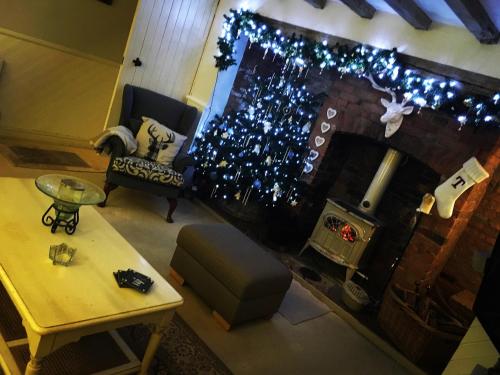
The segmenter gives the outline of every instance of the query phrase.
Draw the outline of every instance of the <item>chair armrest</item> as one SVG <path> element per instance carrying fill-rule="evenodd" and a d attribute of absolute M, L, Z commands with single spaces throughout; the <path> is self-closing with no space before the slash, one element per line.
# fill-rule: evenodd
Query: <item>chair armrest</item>
<path fill-rule="evenodd" d="M 187 155 L 183 154 L 185 155 L 179 155 L 174 159 L 173 164 L 173 168 L 176 172 L 183 173 L 185 170 L 187 168 L 195 165 L 195 161 L 193 157 L 191 155 Z"/>
<path fill-rule="evenodd" d="M 126 156 L 126 147 L 124 143 L 119 136 L 112 136 L 111 137 L 107 139 L 104 145 L 104 148 L 108 148 L 109 150 L 109 154 L 111 157 L 111 159 L 118 157 Z"/>

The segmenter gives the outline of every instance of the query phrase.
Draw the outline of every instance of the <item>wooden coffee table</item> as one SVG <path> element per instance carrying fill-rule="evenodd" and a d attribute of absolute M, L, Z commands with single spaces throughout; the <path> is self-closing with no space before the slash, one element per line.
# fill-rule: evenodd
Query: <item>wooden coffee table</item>
<path fill-rule="evenodd" d="M 21 317 L 27 336 L 31 358 L 24 374 L 38 374 L 45 356 L 69 343 L 75 342 L 84 336 L 138 323 L 153 323 L 155 327 L 142 361 L 118 367 L 105 372 L 124 374 L 139 371 L 145 375 L 175 308 L 183 303 L 182 297 L 152 267 L 92 206 L 81 207 L 82 215 L 77 232 L 72 237 L 63 232 L 50 233 L 42 224 L 40 217 L 50 203 L 50 198 L 40 193 L 32 179 L 0 178 L 0 279 Z M 116 284 L 112 271 L 131 268 L 151 277 L 155 282 L 149 293 L 145 295 L 131 289 L 121 289 Z M 49 246 L 64 242 L 78 250 L 73 261 L 68 267 L 53 265 L 48 256 Z M 7 342 L 0 336 L 0 363 L 6 374 L 17 374 L 21 373 L 9 349 L 20 342 Z"/>

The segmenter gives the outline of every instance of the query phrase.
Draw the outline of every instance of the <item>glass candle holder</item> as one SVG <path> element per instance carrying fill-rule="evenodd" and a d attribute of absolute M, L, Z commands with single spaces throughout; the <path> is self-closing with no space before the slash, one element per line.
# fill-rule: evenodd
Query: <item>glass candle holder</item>
<path fill-rule="evenodd" d="M 77 203 L 81 202 L 85 189 L 85 187 L 77 181 L 67 178 L 61 180 L 59 187 L 58 194 L 59 199 L 66 202 L 70 202 Z"/>
<path fill-rule="evenodd" d="M 58 264 L 61 265 L 68 266 L 72 260 L 75 254 L 77 249 L 69 247 L 66 243 L 60 243 L 62 244 L 50 246 L 49 251 L 49 257 L 52 261 L 54 266 Z"/>

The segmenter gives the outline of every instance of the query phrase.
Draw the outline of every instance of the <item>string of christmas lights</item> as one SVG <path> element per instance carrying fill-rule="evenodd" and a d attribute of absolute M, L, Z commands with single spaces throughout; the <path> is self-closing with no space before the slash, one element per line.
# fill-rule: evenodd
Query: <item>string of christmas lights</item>
<path fill-rule="evenodd" d="M 326 41 L 318 42 L 294 34 L 287 36 L 280 30 L 266 24 L 259 14 L 246 10 L 231 10 L 229 15 L 225 15 L 225 21 L 218 42 L 220 55 L 215 57 L 217 66 L 221 71 L 237 63 L 233 57 L 235 50 L 234 44 L 243 33 L 252 44 L 256 44 L 265 49 L 264 56 L 270 53 L 285 59 L 286 63 L 302 70 L 317 67 L 321 69 L 336 69 L 341 75 L 346 74 L 356 75 L 361 78 L 373 77 L 379 85 L 387 87 L 399 94 L 419 108 L 440 109 L 449 113 L 456 118 L 460 126 L 469 125 L 480 127 L 500 127 L 500 93 L 494 93 L 489 97 L 469 95 L 462 92 L 459 82 L 422 75 L 401 63 L 397 50 L 385 50 L 366 45 L 359 45 L 352 48 L 346 45 L 329 46 Z"/>

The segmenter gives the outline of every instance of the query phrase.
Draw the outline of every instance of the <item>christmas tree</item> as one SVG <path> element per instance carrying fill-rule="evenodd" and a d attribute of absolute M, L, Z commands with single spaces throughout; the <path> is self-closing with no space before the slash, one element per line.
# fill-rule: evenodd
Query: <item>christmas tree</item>
<path fill-rule="evenodd" d="M 315 120 L 318 103 L 316 97 L 307 92 L 303 79 L 290 68 L 266 78 L 257 76 L 251 86 L 244 91 L 241 109 L 222 116 L 215 116 L 195 143 L 194 155 L 199 173 L 211 181 L 210 197 L 239 200 L 245 205 L 250 201 L 257 201 L 269 206 L 276 206 L 284 201 L 294 207 L 299 201 L 303 184 L 300 180 L 309 153 L 308 140 L 311 127 Z"/>

